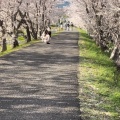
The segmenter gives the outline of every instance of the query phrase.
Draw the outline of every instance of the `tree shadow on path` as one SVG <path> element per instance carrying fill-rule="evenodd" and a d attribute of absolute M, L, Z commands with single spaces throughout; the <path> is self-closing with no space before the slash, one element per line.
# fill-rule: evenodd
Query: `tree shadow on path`
<path fill-rule="evenodd" d="M 79 33 L 75 32 L 71 33 L 66 32 L 52 38 L 51 43 L 49 45 L 42 43 L 35 44 L 13 53 L 0 58 L 0 73 L 1 71 L 0 78 L 0 116 L 0 120 L 80 120 L 80 115 L 78 94 L 78 90 L 77 69 L 79 60 L 78 51 L 78 47 L 77 42 Z"/>

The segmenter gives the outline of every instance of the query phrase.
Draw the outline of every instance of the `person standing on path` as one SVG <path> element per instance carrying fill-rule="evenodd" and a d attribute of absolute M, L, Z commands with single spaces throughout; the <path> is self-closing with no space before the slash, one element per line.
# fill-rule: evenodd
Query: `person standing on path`
<path fill-rule="evenodd" d="M 69 31 L 69 26 L 70 28 L 69 20 L 67 23 L 67 31 Z"/>
<path fill-rule="evenodd" d="M 72 22 L 70 24 L 70 30 L 73 31 L 73 28 L 74 26 Z"/>

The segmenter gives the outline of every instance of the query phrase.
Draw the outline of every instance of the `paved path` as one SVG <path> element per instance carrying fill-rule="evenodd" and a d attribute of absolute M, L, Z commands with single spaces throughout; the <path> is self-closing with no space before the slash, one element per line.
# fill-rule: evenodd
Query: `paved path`
<path fill-rule="evenodd" d="M 64 32 L 59 35 L 53 37 L 50 44 L 39 43 L 35 44 L 13 53 L 4 57 L 0 58 L 0 120 L 80 120 L 80 118 L 78 92 L 77 69 L 79 60 L 78 53 L 78 48 L 77 44 L 78 40 L 78 32 Z"/>

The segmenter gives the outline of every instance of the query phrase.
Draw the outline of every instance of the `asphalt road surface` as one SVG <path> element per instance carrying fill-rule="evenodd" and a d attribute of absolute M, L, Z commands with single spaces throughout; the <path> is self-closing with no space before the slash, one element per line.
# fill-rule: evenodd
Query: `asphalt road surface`
<path fill-rule="evenodd" d="M 40 42 L 30 46 L 22 49 L 0 58 L 0 120 L 80 120 L 80 108 L 78 96 L 78 82 L 77 77 L 79 57 L 78 44 L 77 44 L 79 36 L 79 32 L 63 32 L 56 36 L 52 37 L 51 44 L 46 44 Z"/>

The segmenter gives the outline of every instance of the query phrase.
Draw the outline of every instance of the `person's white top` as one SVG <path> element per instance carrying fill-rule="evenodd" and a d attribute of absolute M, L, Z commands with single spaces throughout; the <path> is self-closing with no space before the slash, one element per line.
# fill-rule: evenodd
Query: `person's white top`
<path fill-rule="evenodd" d="M 50 35 L 48 33 L 45 37 L 45 42 L 49 42 L 50 40 Z"/>

